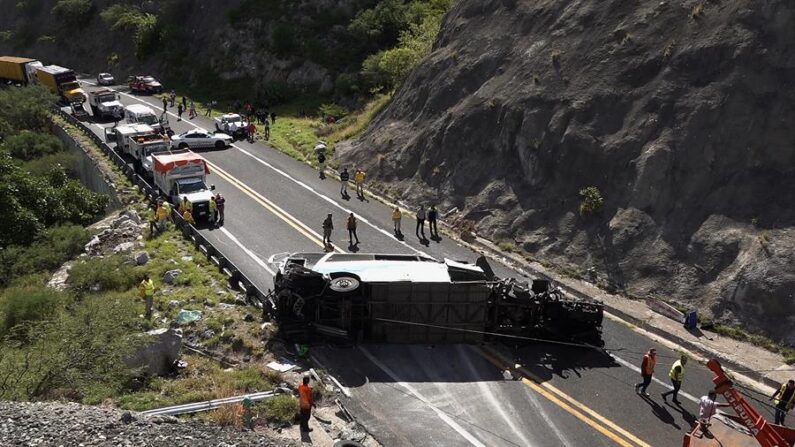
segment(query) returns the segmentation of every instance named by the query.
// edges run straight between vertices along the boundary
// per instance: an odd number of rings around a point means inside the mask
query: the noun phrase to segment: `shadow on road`
[[[652,412],[659,420],[667,425],[671,425],[678,430],[681,430],[681,427],[676,423],[675,419],[666,408],[662,406],[649,397],[641,396],[644,402],[646,402],[651,408]]]
[[[515,363],[520,364],[533,373],[538,380],[545,381],[551,380],[555,376],[565,379],[569,378],[571,374],[581,377],[581,370],[604,368],[617,368],[622,367],[612,357],[601,350],[557,345],[551,350],[549,344],[541,343],[535,343],[528,345],[507,346],[504,350],[512,355]]]

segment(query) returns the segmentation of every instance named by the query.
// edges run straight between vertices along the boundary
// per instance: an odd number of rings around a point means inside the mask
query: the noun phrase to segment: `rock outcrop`
[[[700,310],[703,314],[795,343],[795,203],[792,198],[795,186],[795,34],[795,4],[787,0],[700,2],[696,1],[602,2],[547,0],[459,0],[447,16],[431,55],[418,67],[359,139],[337,147],[342,164],[364,166],[371,177],[411,203],[440,203],[442,210],[460,209],[449,221],[474,223],[478,233],[496,240],[509,240],[537,258],[582,272],[595,267],[599,281],[638,296],[660,296]],[[604,206],[594,214],[581,216],[579,190],[595,185],[604,197]]]

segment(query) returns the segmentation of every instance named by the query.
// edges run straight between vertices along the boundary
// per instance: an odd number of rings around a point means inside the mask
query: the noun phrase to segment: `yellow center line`
[[[212,171],[239,189],[269,211],[292,227],[297,231],[321,247],[325,249],[322,240],[322,236],[304,224],[296,218],[268,199],[250,187],[216,165],[206,160]],[[345,253],[342,249],[333,244],[334,250],[341,253]]]
[[[522,382],[530,388],[601,433],[619,445],[626,447],[651,447],[651,446],[588,407],[569,396],[562,391],[548,383],[541,380],[525,368],[518,368],[526,377],[522,377]],[[507,369],[505,365],[511,365],[504,357],[488,348],[475,348],[482,356],[500,369]]]

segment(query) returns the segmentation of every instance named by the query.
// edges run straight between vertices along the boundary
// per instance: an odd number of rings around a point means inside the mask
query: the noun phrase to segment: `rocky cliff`
[[[450,220],[473,222],[479,233],[496,240],[509,240],[535,258],[562,266],[568,272],[597,272],[593,280],[637,296],[659,296],[697,309],[703,314],[795,343],[795,121],[795,4],[786,0],[653,1],[459,0],[447,16],[433,50],[361,137],[337,149],[343,163],[364,166],[374,178],[411,203],[439,203],[444,210],[459,209]],[[579,190],[595,185],[605,201],[595,213],[581,213]]]

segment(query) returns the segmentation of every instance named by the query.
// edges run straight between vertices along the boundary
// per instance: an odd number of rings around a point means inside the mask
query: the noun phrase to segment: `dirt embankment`
[[[602,2],[547,0],[460,0],[448,15],[431,56],[416,70],[361,137],[339,148],[342,162],[367,167],[370,178],[386,183],[406,201],[442,204],[442,209],[460,209],[453,219],[473,221],[479,233],[515,244],[535,257],[582,274],[593,267],[598,281],[639,296],[657,295],[699,309],[702,313],[795,343],[795,203],[791,197],[795,187],[795,63],[795,4],[785,0]],[[604,206],[595,214],[581,216],[579,190],[596,185],[604,198]]]

